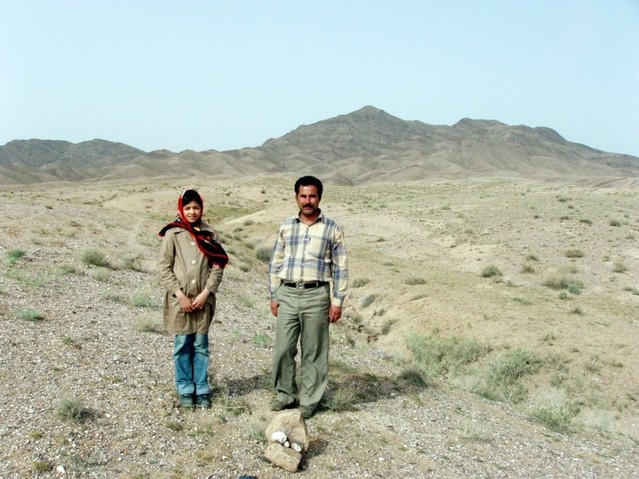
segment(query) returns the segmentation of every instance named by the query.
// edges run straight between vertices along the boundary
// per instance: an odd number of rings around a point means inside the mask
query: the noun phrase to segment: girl
[[[169,334],[174,335],[174,350],[173,354],[176,384],[181,406],[187,408],[201,407],[207,409],[211,407],[210,389],[208,381],[209,348],[208,333],[215,310],[215,293],[222,279],[224,268],[228,262],[228,256],[220,244],[218,233],[202,220],[203,200],[197,191],[188,189],[178,199],[178,216],[173,222],[165,226],[158,234],[163,238],[160,258],[161,282],[166,291],[164,302],[164,324]]]

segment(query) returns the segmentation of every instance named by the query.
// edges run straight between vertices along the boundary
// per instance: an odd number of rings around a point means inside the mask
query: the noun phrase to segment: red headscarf
[[[194,228],[201,222],[201,217],[197,224],[191,224],[186,218],[184,211],[184,205],[194,201],[202,207],[202,212],[204,211],[202,198],[196,190],[189,189],[185,191],[179,196],[177,208],[178,214],[175,220],[164,227],[157,235],[163,237],[168,230],[174,227],[179,227],[187,230],[192,236],[201,252],[207,257],[210,265],[214,264],[223,269],[229,261],[228,255],[220,244],[214,238],[213,232]]]

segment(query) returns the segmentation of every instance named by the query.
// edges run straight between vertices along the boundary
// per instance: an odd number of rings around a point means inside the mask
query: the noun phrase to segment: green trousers
[[[299,392],[299,405],[313,408],[317,407],[325,391],[328,379],[330,289],[328,285],[312,289],[299,289],[282,285],[276,293],[276,298],[279,303],[273,366],[273,381],[278,400],[289,404],[297,399]],[[298,338],[301,352],[300,363],[299,390],[296,377],[296,357],[298,349]]]

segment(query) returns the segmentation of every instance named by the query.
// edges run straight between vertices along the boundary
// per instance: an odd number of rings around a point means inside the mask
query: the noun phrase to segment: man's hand
[[[278,316],[278,312],[279,304],[276,300],[271,300],[270,306],[271,310],[271,313],[276,317]]]
[[[331,304],[330,306],[329,313],[329,319],[331,323],[333,323],[337,321],[341,318],[342,312],[342,308],[343,307],[335,306]]]

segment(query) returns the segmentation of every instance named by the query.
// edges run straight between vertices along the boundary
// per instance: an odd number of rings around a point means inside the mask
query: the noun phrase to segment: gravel
[[[218,296],[218,309],[211,333],[211,381],[216,391],[212,410],[184,411],[178,407],[174,390],[170,338],[161,332],[160,289],[152,261],[160,243],[150,237],[140,240],[142,267],[109,269],[86,265],[80,260],[83,249],[94,246],[105,250],[114,264],[133,246],[120,236],[112,240],[108,232],[127,222],[126,213],[102,212],[103,218],[94,217],[90,206],[56,204],[51,213],[41,205],[26,206],[17,199],[2,206],[0,309],[0,360],[2,364],[0,471],[1,478],[236,478],[248,474],[262,479],[294,476],[274,467],[262,457],[267,444],[263,433],[274,413],[269,411],[271,346],[262,338],[273,338],[273,319],[268,315],[264,265],[256,264],[249,272],[230,265]],[[349,411],[322,410],[307,422],[312,441],[298,474],[310,478],[384,478],[391,477],[448,478],[623,478],[639,477],[638,443],[627,437],[585,429],[571,434],[558,434],[532,422],[504,404],[490,402],[468,393],[441,384],[427,388],[406,390],[388,388],[371,398],[360,397]],[[345,318],[332,327],[332,362],[350,366],[357,377],[392,385],[405,366],[393,360],[392,352],[383,352],[354,326],[348,310]],[[56,223],[68,224],[72,215],[83,218],[78,231],[56,230]],[[5,259],[15,249],[23,249],[26,255],[11,266]],[[42,315],[42,320],[25,320],[25,307]],[[147,306],[135,306],[135,294],[149,295]],[[41,234],[34,236],[28,224],[39,224]]]

